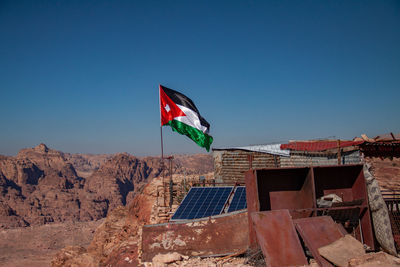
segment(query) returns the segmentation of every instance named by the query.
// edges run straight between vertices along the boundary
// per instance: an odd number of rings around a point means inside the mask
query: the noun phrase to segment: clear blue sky
[[[53,148],[67,152],[92,153],[128,152],[137,155],[160,155],[160,138],[158,96],[158,83],[186,94],[195,102],[201,113],[210,123],[214,142],[212,147],[236,146],[284,141],[291,139],[306,139],[330,137],[350,139],[363,133],[372,136],[388,132],[400,132],[400,1],[146,1],[4,1],[0,1],[0,154],[13,155],[21,148],[34,146],[42,142]],[[164,127],[165,153],[197,153],[205,151],[188,139]]]

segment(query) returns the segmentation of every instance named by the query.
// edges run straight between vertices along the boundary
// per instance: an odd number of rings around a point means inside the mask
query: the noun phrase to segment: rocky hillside
[[[96,229],[93,239],[88,247],[78,246],[69,246],[59,251],[53,260],[51,266],[124,266],[128,265],[135,266],[139,266],[139,251],[141,232],[141,226],[149,223],[153,208],[157,195],[157,187],[161,185],[161,181],[155,179],[142,188],[140,194],[135,195],[131,203],[123,207],[118,207],[108,214],[104,222]]]
[[[78,175],[78,176],[86,178],[90,176],[93,172],[100,168],[101,163],[102,164],[114,156],[115,155],[107,154],[76,154],[64,153],[64,155],[65,159],[73,165]]]
[[[173,166],[174,164],[174,174],[203,174],[208,173],[213,171],[214,167],[214,162],[212,156],[207,154],[197,154],[193,155],[174,155]]]
[[[87,221],[96,220],[104,217],[113,209],[121,205],[126,205],[133,197],[135,190],[151,179],[160,176],[162,165],[160,159],[155,157],[139,158],[126,153],[113,155],[98,155],[68,154],[48,148],[45,144],[41,144],[34,148],[23,149],[14,157],[0,156],[0,228],[11,228],[24,226],[45,224],[51,222],[76,221]],[[207,155],[193,155],[174,160],[174,168],[175,172],[197,173],[200,165],[202,169],[212,171],[213,166],[211,156]]]

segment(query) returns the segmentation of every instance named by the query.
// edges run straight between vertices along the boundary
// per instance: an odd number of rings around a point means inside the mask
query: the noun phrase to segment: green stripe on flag
[[[210,148],[211,143],[212,145],[213,140],[212,136],[208,135],[197,129],[179,121],[175,120],[170,120],[167,125],[171,126],[172,130],[187,136],[200,146],[205,148],[208,152]]]

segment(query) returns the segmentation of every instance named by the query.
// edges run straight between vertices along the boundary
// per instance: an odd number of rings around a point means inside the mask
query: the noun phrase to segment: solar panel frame
[[[207,217],[221,214],[226,203],[233,189],[231,185],[226,187],[192,187],[189,191],[172,217],[170,221],[183,220],[187,220]]]
[[[244,186],[240,186],[238,187],[237,187],[234,193],[234,195],[230,204],[227,212],[231,212],[239,210],[246,209],[247,208],[246,193],[246,189]]]

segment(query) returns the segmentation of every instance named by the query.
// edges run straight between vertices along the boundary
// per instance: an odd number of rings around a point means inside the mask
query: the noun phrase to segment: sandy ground
[[[68,245],[88,246],[92,239],[95,230],[104,219],[96,221],[88,222],[72,222],[51,224],[22,228],[4,230],[0,231],[0,266],[5,266],[9,267],[16,266],[27,266],[31,267],[40,266],[49,266],[54,255],[61,249]]]

